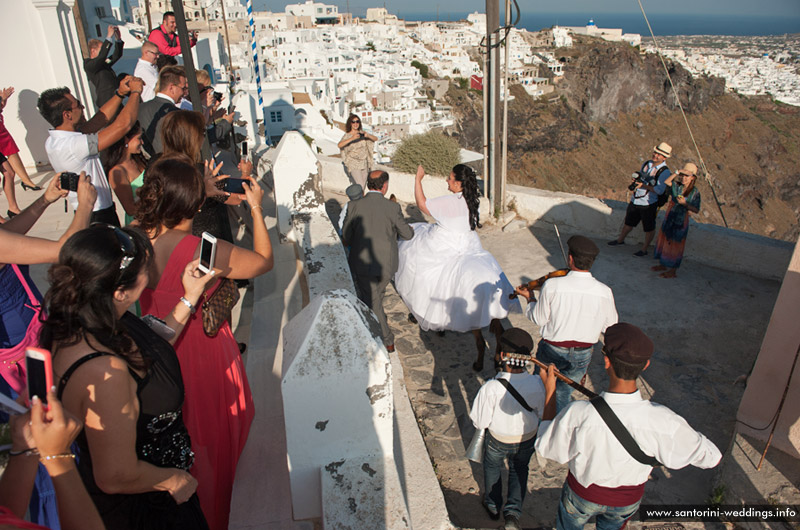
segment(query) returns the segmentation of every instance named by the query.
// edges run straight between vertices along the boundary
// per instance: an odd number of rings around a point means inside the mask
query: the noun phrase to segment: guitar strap
[[[519,403],[523,408],[529,412],[533,412],[533,409],[529,406],[525,400],[513,386],[510,382],[505,379],[497,378],[496,380],[502,384],[507,390]]]
[[[590,401],[614,435],[629,454],[633,458],[644,465],[655,466],[663,465],[655,458],[644,453],[631,435],[604,399],[598,395]]]

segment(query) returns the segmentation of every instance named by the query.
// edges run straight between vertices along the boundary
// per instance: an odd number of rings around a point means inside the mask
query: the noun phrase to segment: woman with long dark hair
[[[194,460],[189,436],[181,415],[184,391],[178,359],[171,344],[143,321],[128,311],[147,285],[154,252],[147,237],[137,229],[96,224],[73,235],[60,250],[58,262],[50,268],[48,275],[51,286],[45,297],[46,318],[40,336],[40,346],[52,351],[54,379],[58,382],[58,395],[65,408],[82,420],[86,427],[76,440],[80,450],[79,471],[107,527],[117,529],[207,529],[195,490],[198,484],[189,472]],[[201,275],[194,261],[181,271],[182,296],[192,304],[197,304],[212,274]],[[187,305],[178,301],[163,319],[172,332],[170,340],[176,341],[191,315]]]
[[[204,332],[202,310],[194,311],[199,305],[192,301],[191,306],[193,315],[175,346],[186,386],[186,399],[183,409],[184,417],[197,458],[192,473],[199,482],[198,493],[203,510],[211,530],[227,530],[233,482],[238,461],[246,441],[254,414],[253,402],[240,352],[229,323],[225,322],[213,338]],[[192,234],[193,218],[205,199],[203,178],[192,160],[182,157],[163,157],[147,169],[143,186],[139,189],[138,224],[147,234],[155,248],[155,259],[151,279],[140,300],[141,311],[161,318],[180,302],[183,291],[179,280],[183,269],[199,255],[200,239]],[[221,277],[232,279],[250,279],[266,272],[273,267],[272,249],[261,206],[264,190],[251,178],[244,187],[253,215],[253,251],[217,239],[215,266]],[[212,296],[221,283],[210,285],[206,296]]]
[[[162,156],[184,155],[189,157],[203,172],[202,152],[205,130],[205,120],[199,112],[180,110],[166,114],[162,120],[161,136],[163,149]],[[194,235],[201,235],[204,231],[233,244],[233,239],[226,204],[239,205],[245,197],[240,194],[226,193],[216,188],[212,183],[218,182],[219,178],[213,177],[207,162],[206,171],[206,199],[194,217],[193,230]],[[248,165],[243,161],[239,165],[241,171],[246,167],[248,171],[252,170],[252,164]],[[250,173],[241,175],[242,178],[248,178]]]
[[[109,148],[106,169],[111,187],[125,211],[125,225],[130,224],[134,217],[136,206],[135,202],[136,190],[142,185],[147,162],[142,153],[142,131],[138,120],[126,135]]]
[[[411,312],[409,319],[420,324],[422,330],[472,332],[475,338],[478,357],[472,368],[482,371],[486,345],[480,329],[490,324],[491,320],[505,318],[511,309],[520,310],[519,302],[509,300],[507,295],[513,288],[494,257],[482,247],[476,229],[481,227],[479,216],[480,195],[474,170],[463,164],[457,164],[447,179],[448,190],[453,194],[426,200],[422,185],[424,167],[418,166],[415,183],[415,199],[419,210],[435,219],[434,224],[422,223],[414,224],[414,236],[410,241],[399,241],[399,264],[395,279],[395,287]]]
[[[366,181],[373,164],[373,151],[374,143],[378,140],[375,136],[364,132],[360,117],[351,113],[346,122],[345,133],[338,144],[342,154],[343,163],[348,176],[357,184],[361,185],[366,190]]]

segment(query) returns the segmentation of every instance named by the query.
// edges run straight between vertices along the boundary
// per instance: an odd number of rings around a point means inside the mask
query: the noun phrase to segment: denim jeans
[[[497,441],[487,430],[484,448],[483,468],[484,472],[484,501],[489,508],[496,510],[499,514],[501,506],[503,515],[511,515],[520,516],[524,499],[527,491],[528,466],[535,449],[535,437],[520,443],[508,444]],[[507,500],[503,506],[501,469],[508,458],[509,470]]]
[[[627,522],[635,513],[638,509],[641,499],[632,505],[621,507],[612,507],[593,503],[584,499],[571,490],[570,486],[565,482],[562,489],[562,493],[559,505],[556,524],[557,530],[582,530],[590,518],[596,515],[596,530],[618,530],[624,527]]]
[[[565,348],[552,345],[542,340],[539,344],[536,356],[538,360],[546,364],[552,363],[564,375],[578,383],[588,369],[593,351],[593,346],[581,349],[577,348]],[[557,414],[570,403],[573,388],[558,379],[556,389],[556,400]]]

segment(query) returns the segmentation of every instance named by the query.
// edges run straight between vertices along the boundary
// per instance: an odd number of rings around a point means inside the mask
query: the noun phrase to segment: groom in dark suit
[[[367,178],[367,193],[360,200],[350,202],[343,226],[342,237],[343,244],[351,247],[348,261],[359,298],[376,314],[380,324],[382,339],[389,352],[394,351],[394,336],[388,325],[383,308],[384,290],[398,269],[398,237],[407,240],[411,239],[414,233],[413,229],[406,221],[398,204],[385,198],[388,187],[389,174],[384,171],[372,171]]]

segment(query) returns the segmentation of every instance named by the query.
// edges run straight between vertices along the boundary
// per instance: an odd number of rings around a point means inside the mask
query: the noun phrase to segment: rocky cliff
[[[669,165],[674,171],[689,161],[698,162],[701,156],[710,175],[697,181],[704,201],[697,221],[723,225],[722,213],[729,227],[794,242],[800,230],[800,109],[776,103],[765,97],[748,98],[725,92],[722,79],[692,76],[677,63],[666,62],[697,145],[693,143],[658,55],[643,55],[630,46],[585,37],[577,39],[574,48],[559,51],[559,58],[565,65],[565,77],[556,84],[556,93],[534,100],[518,86],[511,89],[515,99],[509,104],[509,181],[521,185],[626,201],[630,173],[650,156],[653,146],[664,140],[674,147]],[[480,151],[482,143],[482,98],[479,92],[462,90],[452,85],[446,97],[457,114],[455,132],[463,146]],[[722,211],[717,205],[708,182],[713,183]]]

